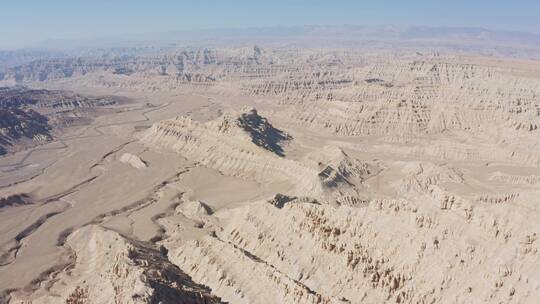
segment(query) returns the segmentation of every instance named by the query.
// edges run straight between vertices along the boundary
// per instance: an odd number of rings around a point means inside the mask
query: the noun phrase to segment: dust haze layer
[[[282,46],[214,47],[180,47],[131,50],[115,49],[103,56],[66,54],[54,58],[20,59],[19,64],[6,64],[1,75],[0,104],[1,123],[0,200],[0,302],[19,303],[535,303],[540,296],[539,226],[540,168],[540,62],[528,58],[537,40],[532,36],[518,43],[519,36],[466,29],[382,29],[320,27],[289,30],[287,35],[376,35],[383,32],[407,44],[396,50],[391,44],[374,48],[351,47],[348,43],[324,48],[294,47],[284,38]],[[501,47],[481,47],[455,32],[505,42],[505,52],[488,53]],[[452,48],[431,38],[454,42]]]

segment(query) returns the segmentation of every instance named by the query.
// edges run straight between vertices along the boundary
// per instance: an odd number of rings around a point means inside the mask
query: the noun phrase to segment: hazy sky
[[[205,0],[182,1],[164,0],[0,0],[0,47],[10,47],[21,46],[48,39],[92,38],[132,33],[145,33],[196,29],[233,27],[310,25],[356,24],[361,25],[380,25],[385,24],[402,25],[465,26],[540,32],[540,0],[371,0],[367,1],[357,0],[263,0],[238,1],[232,0],[213,1]]]

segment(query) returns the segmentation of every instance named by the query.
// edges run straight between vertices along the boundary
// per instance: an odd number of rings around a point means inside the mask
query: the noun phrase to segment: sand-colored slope
[[[207,285],[226,300],[236,303],[431,303],[462,303],[476,299],[480,302],[502,301],[508,303],[535,303],[540,291],[534,278],[538,272],[538,245],[535,239],[540,232],[536,224],[521,222],[529,209],[516,210],[511,206],[480,205],[471,214],[457,206],[442,209],[423,199],[416,202],[402,200],[374,200],[362,208],[336,207],[291,201],[281,209],[262,201],[215,215],[223,221],[223,226],[213,234],[181,245],[169,244],[169,256],[171,261],[187,271],[196,281]]]
[[[276,129],[253,109],[243,109],[242,111],[227,113],[213,121],[205,123],[200,123],[185,117],[180,117],[155,124],[142,136],[142,141],[151,147],[164,148],[177,152],[201,165],[216,169],[227,175],[236,176],[261,182],[287,181],[294,187],[290,194],[294,195],[322,197],[336,200],[340,203],[348,203],[352,192],[357,197],[355,183],[359,186],[363,178],[367,178],[377,170],[374,166],[351,158],[338,148],[329,147],[306,156],[305,160],[301,161],[290,160],[282,155],[283,145],[290,139],[281,131]],[[259,121],[257,125],[250,125],[247,121]]]
[[[63,273],[56,278],[56,283],[49,288],[47,295],[34,294],[31,298],[32,303],[124,303],[206,303],[221,303],[220,299],[211,295],[208,289],[191,281],[190,277],[168,261],[164,256],[165,252],[157,250],[127,239],[115,232],[96,226],[92,225],[80,229],[70,235],[66,244],[70,249],[76,261],[67,274]]]
[[[307,50],[265,49],[257,48],[194,50],[161,56],[150,55],[112,61],[101,59],[61,60],[18,69],[29,83],[114,93],[126,92],[137,100],[133,105],[119,105],[118,112],[102,116],[85,129],[72,130],[63,147],[56,141],[32,153],[16,154],[0,159],[0,246],[0,302],[18,303],[213,303],[220,300],[231,303],[536,303],[540,295],[539,273],[540,159],[539,123],[540,69],[538,63],[413,52],[368,54],[351,50]],[[73,68],[73,75],[62,75],[57,68]],[[46,69],[48,79],[35,78]]]

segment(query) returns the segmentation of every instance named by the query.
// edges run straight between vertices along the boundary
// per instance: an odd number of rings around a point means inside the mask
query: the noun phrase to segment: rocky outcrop
[[[245,130],[249,135],[253,143],[280,156],[284,156],[284,153],[282,145],[292,138],[287,134],[280,130],[275,128],[269,123],[267,119],[261,116],[257,113],[256,109],[243,109],[243,113],[238,117],[236,122],[238,126]]]
[[[2,208],[14,206],[19,206],[29,204],[31,203],[30,196],[27,194],[22,193],[24,194],[19,194],[11,195],[4,197],[0,197],[0,209]]]
[[[439,166],[433,163],[421,162],[407,162],[402,169],[404,175],[394,186],[401,194],[405,194],[412,192],[413,196],[418,194],[418,192],[424,192],[431,191],[432,187],[438,185],[445,183],[463,183],[464,181],[461,173],[456,169]]]
[[[67,244],[74,252],[77,260],[68,274],[62,273],[52,285],[47,288],[37,290],[30,298],[31,303],[104,303],[170,303],[190,303],[194,304],[221,303],[220,299],[212,295],[210,289],[204,286],[194,283],[188,275],[167,260],[163,253],[144,244],[126,239],[117,233],[97,226],[87,226],[74,232],[68,237]],[[13,294],[12,302],[16,302],[24,294]]]
[[[504,174],[500,172],[497,172],[490,178],[491,180],[509,184],[533,185],[535,185],[540,184],[540,176],[538,175],[514,175]]]
[[[41,144],[51,140],[58,129],[87,123],[93,115],[92,109],[117,104],[114,98],[101,98],[89,97],[62,91],[36,90],[23,87],[5,87],[0,89],[0,155],[13,151]]]
[[[253,178],[260,182],[287,181],[293,186],[292,195],[321,197],[338,203],[349,204],[357,203],[358,192],[356,187],[366,178],[376,173],[376,166],[351,158],[339,148],[328,147],[318,152],[309,154],[305,159],[297,161],[281,157],[284,153],[283,145],[291,138],[282,131],[276,129],[253,109],[246,108],[239,112],[229,112],[213,121],[205,123],[196,122],[184,116],[154,124],[141,138],[148,146],[164,148],[178,152],[187,158],[196,161],[202,165],[219,170],[225,174],[245,178]]]
[[[120,162],[128,164],[137,169],[140,169],[145,168],[148,166],[146,162],[139,157],[135,155],[128,153],[124,153],[119,159]]]
[[[206,204],[204,202],[196,201],[186,201],[188,202],[184,202],[177,207],[176,210],[184,215],[189,218],[195,218],[202,215],[202,216],[209,215],[213,213],[212,209]]]
[[[195,122],[191,118],[181,117],[154,124],[141,138],[148,146],[165,148],[175,151],[206,166],[219,170],[229,175],[247,178],[256,178],[262,181],[294,179],[298,183],[297,187],[317,191],[317,186],[310,184],[310,180],[302,180],[301,176],[306,176],[312,173],[309,169],[301,166],[293,161],[280,157],[283,132],[275,130],[273,136],[262,136],[257,128],[272,129],[270,125],[265,124],[266,120],[250,108],[240,112],[230,112],[213,121],[206,123]],[[260,123],[252,123],[256,120]],[[291,167],[297,170],[291,171]]]
[[[425,303],[483,301],[533,302],[538,291],[533,280],[528,279],[537,269],[538,246],[535,241],[522,242],[527,228],[530,236],[536,228],[530,223],[524,231],[514,220],[513,215],[500,213],[508,230],[513,236],[505,239],[483,228],[496,213],[487,208],[478,208],[472,218],[460,217],[455,205],[451,211],[434,214],[429,205],[403,200],[372,200],[364,208],[334,207],[293,200],[283,204],[251,203],[242,207],[215,213],[224,225],[216,233],[184,244],[169,243],[169,259],[186,271],[196,281],[207,285],[225,300],[236,303]],[[520,260],[519,265],[512,264],[512,260]],[[493,260],[493,254],[501,258]]]
[[[52,139],[51,128],[46,117],[31,109],[22,109],[14,107],[7,108],[0,108],[0,155],[10,150],[15,146],[20,144],[33,145],[42,143]]]
[[[90,108],[102,106],[109,106],[117,103],[116,98],[110,97],[97,97],[85,96],[64,91],[55,90],[33,89],[22,87],[5,87],[0,89],[0,107],[4,108],[11,107],[32,107],[33,109],[54,110],[68,110],[76,108]]]

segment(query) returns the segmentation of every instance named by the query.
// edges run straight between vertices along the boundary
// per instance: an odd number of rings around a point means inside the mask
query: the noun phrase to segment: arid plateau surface
[[[445,52],[259,47],[229,48],[188,48],[172,52],[107,56],[73,56],[37,59],[5,68],[0,74],[0,259],[0,303],[64,303],[69,304],[150,303],[540,303],[540,61]]]

